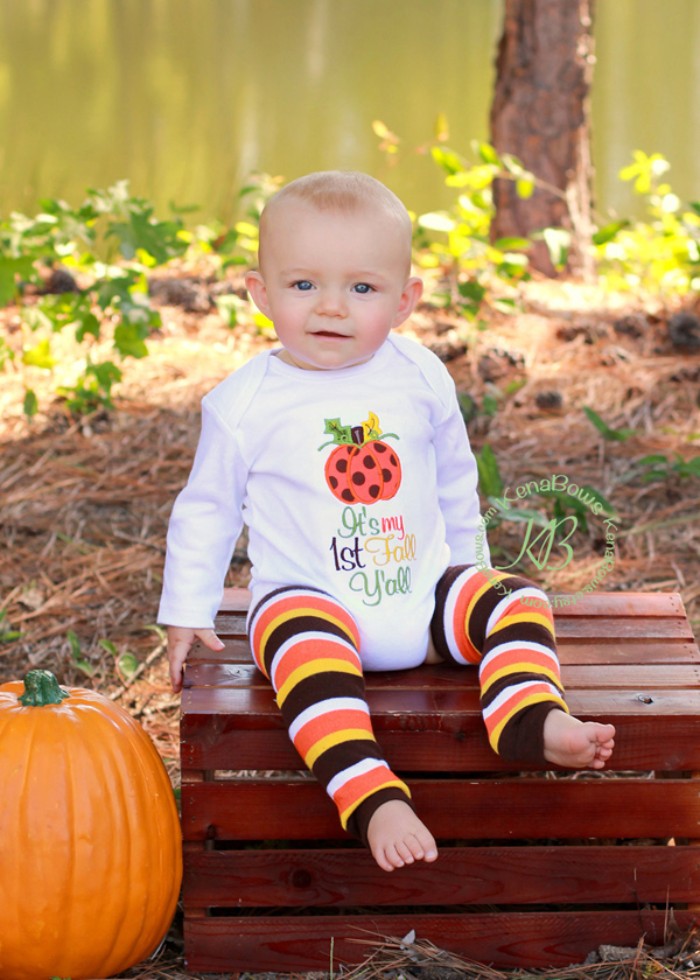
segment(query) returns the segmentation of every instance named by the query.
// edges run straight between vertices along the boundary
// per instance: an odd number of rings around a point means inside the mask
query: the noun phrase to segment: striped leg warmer
[[[543,732],[546,715],[555,707],[567,711],[556,650],[552,610],[546,595],[528,579],[495,570],[460,565],[448,570],[438,584],[432,634],[436,650],[446,660],[462,664],[478,664],[482,709],[490,744],[497,753],[507,759],[541,763],[544,759]]]
[[[272,592],[254,609],[249,622],[250,641],[257,666],[272,683],[281,712],[293,743],[306,765],[326,789],[337,807],[342,827],[366,842],[366,832],[371,816],[382,803],[396,798],[411,803],[408,787],[393,774],[384,760],[374,736],[368,707],[365,698],[364,679],[359,653],[359,634],[354,620],[345,609],[325,593],[307,588],[290,587]]]

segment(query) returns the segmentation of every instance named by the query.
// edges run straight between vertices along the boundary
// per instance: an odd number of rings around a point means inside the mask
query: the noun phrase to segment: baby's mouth
[[[319,330],[317,331],[313,331],[313,336],[329,338],[340,339],[348,339],[348,336],[338,332],[327,330]]]

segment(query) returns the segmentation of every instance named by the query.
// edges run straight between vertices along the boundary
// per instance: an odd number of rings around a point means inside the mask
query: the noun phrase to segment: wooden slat
[[[649,639],[679,639],[692,642],[694,638],[686,617],[673,618],[640,616],[631,617],[602,616],[595,618],[582,617],[557,619],[555,623],[558,640],[573,638],[580,639],[594,638],[602,643],[613,642],[620,639],[642,638]]]
[[[457,684],[440,688],[367,688],[367,698],[372,714],[380,728],[412,728],[411,719],[422,728],[442,728],[441,717],[455,714],[480,717],[479,692],[472,682],[468,687]],[[615,715],[661,716],[669,714],[700,718],[700,684],[692,688],[662,686],[657,687],[641,683],[637,686],[619,689],[614,686],[569,688],[566,700],[574,713],[582,712],[598,717],[608,714]],[[268,718],[269,727],[279,728],[273,694],[268,686],[249,688],[216,687],[189,689],[183,697],[184,718],[197,714],[234,716],[232,727],[245,715],[256,716],[262,720]]]
[[[565,594],[554,593],[549,597],[555,605],[555,614],[561,617],[607,615],[613,614],[622,616],[651,615],[665,616],[672,615],[685,615],[681,597],[676,593],[618,592],[614,593],[592,593],[578,598],[576,602],[570,605],[558,605],[560,601],[564,602],[570,597]],[[221,610],[227,612],[247,612],[250,601],[250,592],[244,588],[228,588],[224,590]]]
[[[635,947],[642,936],[651,945],[662,945],[669,915],[666,911],[637,911],[505,913],[493,914],[412,914],[340,916],[291,916],[211,917],[185,919],[186,966],[190,972],[229,971],[304,971],[317,970],[334,972],[340,964],[361,963],[371,952],[368,940],[380,944],[386,936],[400,938],[413,928],[419,940],[428,940],[438,947],[499,968],[566,966],[579,961],[603,943]],[[688,929],[697,921],[693,913],[676,911],[673,920],[682,931]]]
[[[213,716],[188,717],[181,741],[181,760],[184,781],[189,778],[188,770],[242,769],[247,770],[297,770],[302,765],[283,727],[277,729],[248,727],[234,726],[226,716]],[[467,719],[443,717],[440,730],[377,730],[382,749],[391,765],[399,772],[463,772],[512,771],[514,765],[496,757],[488,744],[481,719],[475,717],[470,729]],[[614,718],[617,732],[612,771],[642,771],[651,770],[682,771],[700,771],[700,727],[697,720],[671,715],[665,717],[661,726],[657,717],[640,718],[636,716]],[[521,764],[518,769],[529,770],[538,768]]]
[[[445,780],[415,779],[410,782],[415,806],[437,839],[572,839],[581,838],[700,837],[700,809],[698,802],[700,783],[694,780],[670,779],[537,779],[524,778],[483,780],[454,778]],[[182,785],[182,822],[184,839],[252,840],[267,839],[285,840],[336,839],[342,835],[333,805],[316,781],[265,778]]]
[[[218,906],[231,908],[393,906],[513,905],[571,903],[575,895],[576,904],[674,904],[700,901],[700,851],[694,847],[604,846],[444,847],[434,864],[417,863],[389,876],[381,870],[363,847],[349,849],[208,851],[190,856],[184,875],[183,899],[186,906]]]
[[[599,665],[562,664],[562,679],[568,692],[576,688],[676,688],[681,689],[700,688],[700,663],[678,663],[662,664],[645,662],[630,664],[607,664],[605,671],[601,671]],[[411,688],[436,690],[478,688],[478,676],[476,668],[463,668],[435,665],[408,671],[382,672],[367,677],[368,689],[392,688],[401,690]],[[188,669],[188,689],[209,687],[270,690],[270,684],[252,664],[217,663],[197,662]]]
[[[560,617],[555,616],[556,635],[559,642],[581,642],[592,638],[601,643],[610,643],[618,641],[628,641],[637,638],[672,640],[684,640],[690,643],[694,642],[693,633],[685,616],[670,617],[664,616],[619,616],[612,615],[595,617],[589,619],[582,616]],[[217,617],[216,624],[217,631],[222,640],[229,640],[229,642],[246,641],[244,616],[225,613]]]
[[[675,616],[685,617],[685,609],[680,595],[676,593],[618,592],[614,593],[593,593],[579,598],[573,605],[559,605],[569,597],[564,594],[554,593],[550,596],[553,606],[556,620],[579,617],[589,618],[599,616],[658,616],[662,617]]]

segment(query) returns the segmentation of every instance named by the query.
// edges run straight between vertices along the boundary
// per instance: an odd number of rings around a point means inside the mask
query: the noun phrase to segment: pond
[[[389,183],[416,211],[445,206],[450,200],[437,167],[421,149],[433,139],[438,113],[449,123],[449,145],[469,156],[472,140],[487,139],[495,50],[503,15],[503,0],[0,0],[0,215],[16,209],[34,213],[41,197],[60,196],[77,205],[88,187],[101,187],[128,176],[133,192],[154,200],[162,214],[171,202],[201,206],[193,220],[230,219],[238,210],[238,191],[253,171],[292,177],[309,170],[333,167],[366,169]],[[598,212],[632,213],[633,195],[616,177],[636,148],[663,153],[671,161],[670,183],[684,200],[700,198],[700,3],[693,0],[598,0],[595,29],[597,61],[592,105]],[[398,153],[388,158],[371,127],[380,119],[401,139]]]

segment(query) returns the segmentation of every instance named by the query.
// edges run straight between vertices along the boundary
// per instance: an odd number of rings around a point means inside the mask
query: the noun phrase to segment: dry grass
[[[29,425],[21,416],[22,372],[4,374],[0,391],[0,514],[0,609],[5,611],[4,625],[22,632],[19,641],[0,643],[0,682],[21,675],[29,665],[50,668],[67,684],[94,686],[121,702],[141,721],[156,742],[176,786],[178,779],[178,700],[169,689],[162,636],[155,626],[168,513],[175,495],[186,479],[197,437],[199,397],[265,342],[243,327],[232,333],[213,315],[190,314],[165,306],[163,335],[151,342],[151,357],[129,366],[116,411],[75,422],[55,403]],[[674,350],[665,336],[665,320],[636,311],[636,329],[625,330],[622,310],[600,305],[571,286],[534,286],[529,290],[529,311],[514,321],[494,318],[489,330],[468,338],[469,352],[448,362],[459,386],[481,404],[485,395],[496,397],[500,407],[493,418],[481,412],[469,427],[476,450],[488,441],[495,452],[506,487],[558,473],[599,490],[616,509],[616,562],[604,588],[680,591],[696,632],[700,634],[700,480],[671,476],[661,482],[645,483],[633,474],[632,461],[651,453],[687,459],[697,454],[699,356]],[[368,952],[366,966],[349,974],[354,980],[387,975],[445,980],[459,976],[498,980],[513,975],[467,964],[420,941],[409,946],[390,939]],[[700,977],[694,935],[663,956],[641,948],[626,959],[547,974],[554,978]],[[565,568],[538,575],[545,588],[573,592],[592,579],[606,545],[600,521],[590,520],[587,533],[577,533],[575,559]],[[177,924],[157,959],[124,975],[136,980],[186,980]],[[408,330],[429,344],[450,345],[460,340],[465,326],[423,309]],[[624,442],[605,442],[582,413],[582,405],[592,406],[613,428],[630,427],[636,434]],[[493,534],[490,541],[512,551],[523,528],[510,524]],[[232,567],[230,584],[244,584],[248,572],[244,554]],[[118,659],[128,651],[140,663],[136,675],[124,676]],[[0,311],[0,324],[13,330],[15,311]],[[542,395],[554,391],[563,396],[561,409]]]

